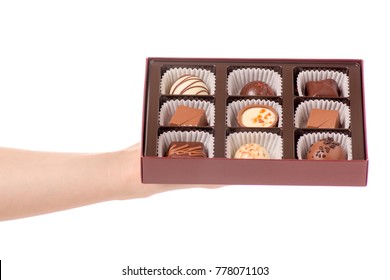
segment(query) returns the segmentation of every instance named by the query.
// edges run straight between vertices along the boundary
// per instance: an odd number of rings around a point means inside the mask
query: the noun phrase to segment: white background
[[[388,85],[390,63],[388,37],[389,16],[384,1],[307,1],[103,1],[74,0],[62,1],[4,1],[0,3],[0,146],[40,150],[83,152],[100,152],[120,149],[140,141],[145,58],[149,56],[186,57],[287,58],[358,58],[364,60],[368,148],[370,162],[368,187],[228,186],[215,190],[195,189],[169,192],[146,199],[109,202],[31,218],[0,223],[0,255],[3,279],[131,279],[120,274],[125,266],[204,268],[212,269],[216,266],[270,266],[270,276],[261,279],[390,279],[389,172],[386,167],[388,139],[383,135],[388,129],[390,99]],[[181,277],[185,279],[224,279],[211,275],[200,277]],[[253,276],[240,277],[236,276],[227,279],[258,279]],[[173,279],[160,276],[155,279]]]

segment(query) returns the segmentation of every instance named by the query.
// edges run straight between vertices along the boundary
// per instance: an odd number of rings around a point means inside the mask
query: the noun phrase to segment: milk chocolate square
[[[193,108],[187,106],[181,105],[182,106],[178,106],[169,123],[169,125],[174,126],[206,126],[208,125],[207,120],[205,114],[205,110],[201,109]]]
[[[316,109],[312,109],[309,116],[307,124],[307,128],[339,128],[340,126],[339,110],[328,110]]]
[[[335,80],[331,79],[324,79],[326,80],[312,81],[308,81],[306,84],[305,88],[306,92],[306,96],[313,97],[326,97],[330,98],[335,97],[339,97],[339,89],[337,84]]]
[[[204,158],[207,157],[205,150],[204,144],[201,142],[172,142],[169,147],[166,155],[167,157],[178,158],[187,158],[200,157]]]

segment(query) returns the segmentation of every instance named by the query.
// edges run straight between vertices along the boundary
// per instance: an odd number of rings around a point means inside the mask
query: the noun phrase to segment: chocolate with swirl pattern
[[[170,90],[169,94],[174,95],[209,95],[209,90],[203,80],[198,77],[194,75],[187,74],[182,76],[178,79],[175,82],[172,86]]]
[[[207,157],[204,146],[205,145],[201,142],[172,142],[170,145],[166,155],[167,157],[178,158],[190,158],[199,157],[203,158]]]

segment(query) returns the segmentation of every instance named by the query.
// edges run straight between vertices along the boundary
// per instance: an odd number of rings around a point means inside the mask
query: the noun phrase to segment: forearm
[[[218,185],[203,185],[145,184],[141,184],[140,153],[140,145],[139,143],[127,149],[108,153],[89,154],[40,152],[0,148],[0,221],[25,217],[58,211],[105,201],[117,199],[142,198],[158,193],[179,189],[197,187],[214,188]]]
[[[0,148],[0,220],[12,219],[53,212],[114,199],[120,199],[127,195],[126,191],[129,174],[122,172],[126,167],[127,151],[121,151],[109,153],[93,154],[61,153],[39,152]]]

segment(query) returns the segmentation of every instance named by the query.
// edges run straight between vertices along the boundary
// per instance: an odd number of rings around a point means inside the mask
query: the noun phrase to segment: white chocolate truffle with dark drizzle
[[[209,95],[209,91],[206,85],[203,81],[203,80],[198,77],[194,75],[187,74],[182,76],[177,80],[175,82],[170,89],[169,95]]]

